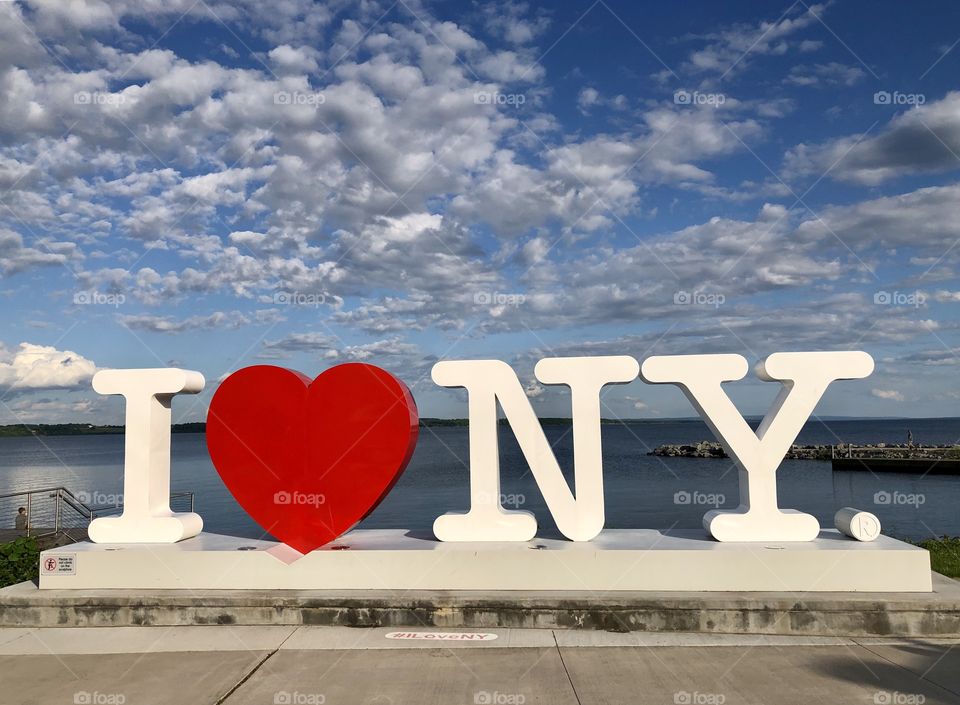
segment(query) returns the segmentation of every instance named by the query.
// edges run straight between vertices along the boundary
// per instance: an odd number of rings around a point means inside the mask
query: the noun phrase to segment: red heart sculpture
[[[304,554],[335,539],[369,514],[389,492],[410,460],[418,437],[418,414],[414,399],[405,384],[381,368],[363,363],[348,363],[330,368],[312,381],[301,373],[274,366],[251,366],[235,372],[221,383],[211,402],[206,425],[207,447],[214,465],[235,499],[265,531]]]

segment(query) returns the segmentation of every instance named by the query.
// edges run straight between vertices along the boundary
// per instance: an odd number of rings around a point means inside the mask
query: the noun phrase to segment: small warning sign
[[[56,554],[43,556],[41,560],[41,575],[76,575],[76,553],[58,553]]]

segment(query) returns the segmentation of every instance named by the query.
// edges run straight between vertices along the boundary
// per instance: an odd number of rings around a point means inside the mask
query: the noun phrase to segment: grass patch
[[[937,539],[925,540],[916,544],[929,551],[932,569],[937,572],[952,578],[960,578],[960,537],[944,537]]]
[[[0,544],[0,588],[25,581],[38,579],[40,550],[35,537],[21,537],[11,542]]]

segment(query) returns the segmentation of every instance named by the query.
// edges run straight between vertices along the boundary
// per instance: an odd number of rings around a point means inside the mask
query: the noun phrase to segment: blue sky
[[[360,360],[390,369],[412,386],[423,416],[464,416],[464,396],[432,385],[428,370],[437,359],[499,358],[513,364],[540,415],[567,415],[564,391],[539,386],[531,373],[537,358],[555,355],[737,352],[754,361],[778,350],[865,349],[878,361],[873,377],[833,387],[818,409],[821,414],[864,416],[956,416],[960,238],[960,85],[960,8],[954,3],[824,3],[427,3],[85,2],[0,2],[0,317],[0,422],[117,421],[121,406],[90,391],[90,376],[99,368],[181,366],[204,372],[208,390],[175,406],[178,420],[200,420],[220,378],[248,364],[278,364],[313,375],[336,363]],[[636,383],[605,392],[604,416],[656,418],[693,415],[679,391]],[[763,413],[775,386],[746,379],[729,390],[744,413]]]

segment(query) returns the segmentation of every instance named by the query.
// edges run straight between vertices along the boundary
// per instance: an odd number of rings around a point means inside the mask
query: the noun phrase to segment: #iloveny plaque
[[[640,362],[629,356],[547,358],[535,365],[538,381],[570,389],[574,445],[574,483],[568,485],[515,371],[499,360],[444,360],[433,366],[433,379],[439,386],[465,389],[468,397],[470,509],[437,516],[432,537],[416,536],[405,530],[351,530],[389,493],[413,455],[418,435],[417,407],[409,388],[386,370],[364,363],[333,366],[315,378],[271,365],[242,368],[223,381],[212,399],[207,420],[207,443],[214,466],[238,503],[276,542],[203,533],[199,515],[173,513],[169,506],[169,413],[173,395],[201,391],[202,375],[184,370],[115,370],[98,373],[93,385],[100,392],[125,396],[127,413],[124,514],[93,520],[89,542],[43,553],[50,565],[70,563],[74,572],[41,569],[41,588],[333,589],[572,590],[930,591],[929,555],[923,550],[881,535],[877,518],[849,507],[837,512],[836,529],[822,530],[816,517],[778,505],[776,472],[782,458],[832,382],[865,378],[873,371],[873,359],[863,351],[774,353],[755,367],[759,379],[780,384],[780,393],[756,432],[749,427],[720,385],[744,378],[750,367],[740,355],[655,356]],[[740,504],[735,510],[707,512],[702,530],[662,532],[646,528],[605,530],[599,394],[606,385],[628,383],[639,377],[648,383],[678,385],[720,441],[739,469]],[[537,539],[537,519],[532,513],[501,507],[497,408],[502,410],[564,541]]]

